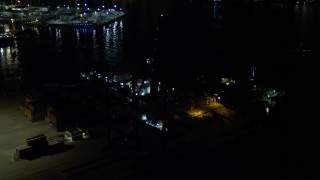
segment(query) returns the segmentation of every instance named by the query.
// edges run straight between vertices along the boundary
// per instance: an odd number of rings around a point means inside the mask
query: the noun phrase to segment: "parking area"
[[[49,122],[46,120],[42,120],[34,122],[29,121],[20,107],[24,97],[18,92],[7,93],[0,96],[0,169],[1,179],[29,179],[33,178],[42,179],[66,179],[61,173],[66,169],[77,167],[82,164],[90,162],[93,163],[102,157],[107,161],[114,156],[114,152],[104,150],[107,145],[107,142],[104,127],[88,128],[88,131],[93,134],[94,138],[83,138],[77,141],[68,141],[64,139],[65,131],[59,132],[49,126]],[[49,146],[46,152],[41,152],[40,155],[33,159],[15,159],[14,155],[16,150],[17,149],[27,145],[27,139],[40,134],[45,135]],[[64,147],[56,146],[62,141],[64,142]]]
[[[0,140],[1,146],[0,151],[0,155],[7,158],[11,158],[16,148],[21,146],[26,145],[26,139],[35,135],[43,133],[48,137],[55,136],[61,134],[61,132],[57,132],[48,125],[48,121],[44,120],[33,122],[29,121],[22,110],[20,108],[21,104],[23,100],[23,96],[17,92],[9,93],[4,96],[0,96]]]

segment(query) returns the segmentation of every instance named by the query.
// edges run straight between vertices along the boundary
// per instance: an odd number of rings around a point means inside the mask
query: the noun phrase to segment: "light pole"
[[[11,19],[12,25],[12,31],[15,32],[15,30],[14,19]]]

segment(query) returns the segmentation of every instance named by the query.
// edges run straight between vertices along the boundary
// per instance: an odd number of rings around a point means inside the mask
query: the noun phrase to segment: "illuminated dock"
[[[108,9],[102,8],[92,9],[86,8],[79,8],[59,7],[55,10],[51,10],[47,7],[42,7],[20,6],[13,6],[4,11],[0,12],[0,20],[1,22],[14,25],[15,24],[22,24],[28,26],[58,26],[85,27],[89,27],[103,25],[110,23],[126,14],[121,8],[119,10],[115,8]]]
[[[109,10],[111,9],[104,11],[93,11],[87,12],[83,11],[83,12],[75,14],[62,14],[59,19],[52,20],[48,20],[46,23],[50,26],[61,26],[82,27],[89,27],[103,25],[110,23],[124,16],[126,14],[125,13],[121,11]]]

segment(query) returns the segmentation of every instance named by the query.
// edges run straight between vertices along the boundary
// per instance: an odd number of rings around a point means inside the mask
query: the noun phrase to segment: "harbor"
[[[101,174],[107,179],[162,179],[168,177],[182,179],[186,177],[226,179],[242,178],[255,179],[286,178],[291,171],[291,167],[296,165],[308,167],[304,158],[287,156],[291,142],[291,126],[303,126],[297,130],[298,145],[303,140],[305,145],[310,142],[309,133],[300,136],[305,129],[302,120],[309,119],[307,112],[296,103],[308,101],[312,79],[310,68],[318,54],[318,46],[309,45],[318,39],[318,27],[313,24],[320,17],[316,6],[290,7],[273,4],[253,4],[243,5],[212,1],[174,1],[120,0],[116,2],[124,11],[110,3],[108,9],[101,6],[106,2],[97,2],[95,10],[89,3],[86,9],[82,3],[78,9],[76,0],[73,8],[57,6],[58,2],[48,2],[53,9],[42,8],[1,11],[3,21],[18,37],[13,44],[0,46],[0,133],[3,137],[0,152],[0,174],[3,179],[43,179],[72,179],[101,178]],[[22,15],[21,11],[30,12]],[[294,122],[295,117],[301,120]]]
[[[51,9],[48,7],[21,6],[20,6],[7,6],[4,11],[0,11],[0,23],[10,25],[13,31],[18,31],[17,24],[24,26],[34,27],[45,26],[59,26],[82,27],[91,27],[96,26],[105,25],[112,22],[117,19],[127,14],[121,10],[123,9],[117,9],[115,5],[114,8],[106,9],[108,8],[96,8],[96,9],[73,7],[74,8],[64,7],[59,7],[59,6],[55,9]]]
[[[64,14],[59,16],[61,17],[57,19],[53,19],[46,21],[46,24],[50,26],[61,26],[84,27],[88,27],[104,25],[110,23],[119,18],[120,18],[125,15],[125,13],[121,11],[115,11],[114,9],[111,9],[107,10],[98,11],[90,12],[86,12],[84,11],[78,14]]]

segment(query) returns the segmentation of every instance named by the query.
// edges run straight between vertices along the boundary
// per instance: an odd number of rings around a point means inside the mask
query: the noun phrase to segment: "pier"
[[[44,26],[59,26],[82,27],[91,27],[95,26],[104,25],[112,22],[119,18],[123,17],[126,13],[121,10],[111,9],[99,9],[69,8],[63,7],[52,10],[46,7],[37,7],[25,6],[21,7],[16,6],[1,12],[0,13],[0,21],[3,23],[11,24],[13,29],[15,24],[21,24],[25,26],[35,27]]]
[[[61,26],[82,27],[89,27],[103,25],[110,23],[124,16],[125,14],[124,12],[120,11],[110,10],[106,10],[108,11],[101,11],[99,12],[95,11],[88,15],[88,13],[84,12],[77,14],[71,14],[61,15],[59,19],[45,21],[48,26]]]

